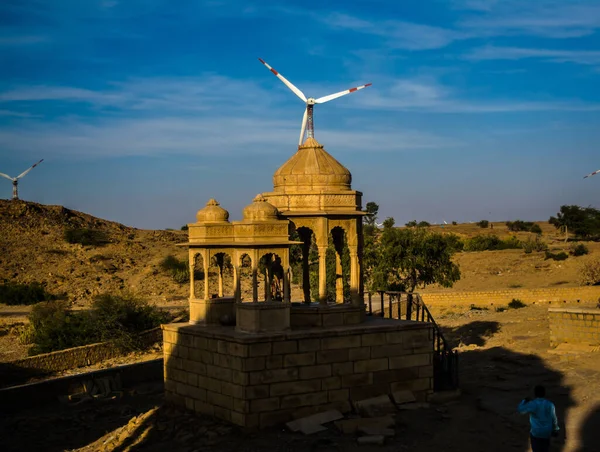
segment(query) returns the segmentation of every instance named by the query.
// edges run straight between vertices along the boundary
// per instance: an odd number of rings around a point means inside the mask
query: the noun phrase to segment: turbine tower
[[[311,97],[307,98],[301,90],[300,90],[274,69],[263,60],[259,58],[259,61],[264,65],[288,87],[293,92],[304,102],[307,103],[302,122],[299,145],[302,145],[306,131],[308,137],[314,138],[314,131],[313,110],[315,104],[321,104],[343,96],[362,89],[372,85],[370,83],[333,94],[321,97],[316,99]]]
[[[13,187],[12,199],[14,200],[18,200],[18,181],[26,175],[34,168],[44,160],[42,159],[36,163],[29,168],[25,171],[16,177],[11,177],[6,174],[0,172],[0,176],[4,177],[12,181]]]

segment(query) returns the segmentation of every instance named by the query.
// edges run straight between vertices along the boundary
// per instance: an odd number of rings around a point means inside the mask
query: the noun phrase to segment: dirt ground
[[[473,311],[452,307],[434,312],[449,339],[460,351],[460,384],[463,396],[457,401],[418,410],[400,411],[395,415],[395,437],[388,439],[384,446],[359,446],[355,436],[341,434],[332,425],[327,431],[307,436],[277,428],[259,432],[246,432],[210,419],[179,412],[164,407],[160,386],[139,388],[126,394],[123,398],[57,409],[40,409],[2,420],[0,431],[0,451],[58,451],[69,450],[86,451],[235,451],[390,451],[529,451],[527,418],[515,413],[516,406],[522,398],[529,395],[536,384],[546,385],[549,398],[556,403],[562,434],[554,443],[552,451],[600,451],[600,351],[587,348],[560,347],[550,351],[546,308],[534,305],[521,309],[502,312],[488,311]]]

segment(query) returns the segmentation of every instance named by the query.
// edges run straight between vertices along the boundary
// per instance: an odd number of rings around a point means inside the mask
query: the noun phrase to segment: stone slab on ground
[[[309,423],[305,423],[307,424],[303,424],[300,428],[299,431],[305,435],[309,435],[323,431],[327,430],[327,428],[320,424]]]
[[[382,435],[375,435],[373,436],[367,436],[359,437],[357,441],[359,445],[383,445],[385,442],[385,437]]]
[[[359,426],[358,431],[362,434],[369,436],[374,436],[395,437],[395,431],[390,428],[382,428],[379,426]]]
[[[452,391],[442,391],[433,393],[428,397],[428,402],[434,404],[444,404],[450,402],[455,401],[459,399],[461,395],[460,389]]]
[[[394,402],[398,405],[406,403],[416,402],[416,399],[412,391],[406,390],[399,390],[401,391],[396,391],[392,393],[392,397]]]
[[[411,410],[426,409],[430,407],[430,403],[420,402],[414,402],[412,403],[407,403],[399,405],[398,404],[398,409],[401,410]]]
[[[303,429],[309,430],[313,426],[319,426],[323,424],[339,420],[344,418],[343,414],[336,410],[330,410],[323,412],[319,413],[292,421],[288,422],[286,425],[291,431],[295,432],[300,431]]]
[[[370,417],[374,417],[383,415],[395,412],[397,410],[388,395],[383,395],[377,397],[366,399],[359,401],[355,402],[355,406],[359,413],[364,416]]]
[[[391,416],[381,416],[383,417],[361,418],[356,418],[337,421],[334,425],[344,434],[353,434],[359,431],[359,429],[370,428],[387,429],[395,424],[394,418]]]

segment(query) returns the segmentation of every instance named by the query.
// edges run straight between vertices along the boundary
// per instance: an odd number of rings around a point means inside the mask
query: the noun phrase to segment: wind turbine
[[[13,185],[13,190],[12,199],[14,200],[18,200],[18,181],[26,175],[34,168],[44,160],[42,159],[33,165],[28,169],[16,177],[11,177],[6,174],[0,172],[0,176],[4,177],[7,179],[11,180]]]
[[[598,171],[595,171],[583,177],[584,179],[595,175],[599,173],[600,173],[600,170],[596,170]]]
[[[288,87],[293,92],[304,102],[307,103],[302,122],[299,145],[302,145],[305,133],[307,130],[307,137],[314,137],[313,109],[315,104],[321,104],[335,99],[370,86],[371,86],[371,83],[366,84],[333,94],[321,97],[316,99],[311,97],[307,98],[302,92],[263,60],[259,58],[259,61],[264,65]]]

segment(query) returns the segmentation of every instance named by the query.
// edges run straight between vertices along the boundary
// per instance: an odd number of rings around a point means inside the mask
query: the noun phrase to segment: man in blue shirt
[[[535,399],[526,398],[519,403],[518,412],[524,414],[529,414],[531,427],[530,436],[532,452],[549,452],[550,448],[550,437],[558,435],[559,428],[554,404],[545,398],[545,387],[537,385],[534,389]]]

